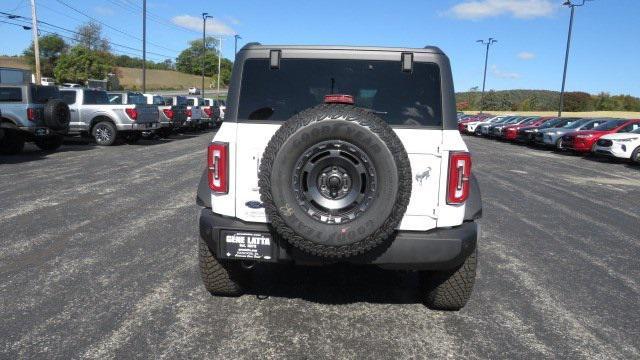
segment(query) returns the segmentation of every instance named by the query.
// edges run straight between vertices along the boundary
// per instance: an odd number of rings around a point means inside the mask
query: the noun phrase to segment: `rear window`
[[[182,96],[177,96],[176,99],[176,105],[181,106],[187,106],[188,102],[186,97]]]
[[[594,128],[594,130],[599,131],[606,131],[614,129],[624,124],[628,120],[611,120],[599,126]]]
[[[62,99],[66,104],[70,105],[75,104],[76,100],[76,91],[60,91],[62,98]]]
[[[123,95],[121,94],[108,94],[108,100],[110,104],[116,104],[120,105],[123,104]]]
[[[46,103],[49,99],[60,99],[61,96],[57,87],[51,86],[36,86],[31,86],[31,95],[32,99],[31,100],[33,103],[42,104]]]
[[[131,104],[142,105],[147,104],[147,102],[146,98],[143,94],[137,93],[128,93],[127,100],[127,104]]]
[[[353,96],[356,106],[372,110],[391,125],[419,126],[442,126],[441,96],[439,67],[435,64],[415,62],[413,72],[402,72],[400,61],[301,59],[282,59],[278,70],[270,70],[269,59],[248,59],[244,65],[238,114],[238,121],[264,120],[275,121],[284,121],[296,113],[324,102],[324,96],[330,94],[344,94]]]
[[[187,99],[187,105],[190,106],[195,106],[196,101],[197,100],[193,99],[189,98],[191,99]]]
[[[100,105],[109,104],[110,102],[106,92],[97,90],[84,90],[84,104],[91,105]]]
[[[22,100],[22,89],[19,87],[3,87],[1,88],[0,89],[0,102],[21,102]]]
[[[152,101],[154,105],[164,105],[164,98],[161,96],[153,96],[153,100]]]

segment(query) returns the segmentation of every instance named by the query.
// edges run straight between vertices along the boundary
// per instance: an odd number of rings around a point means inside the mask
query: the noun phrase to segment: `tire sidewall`
[[[117,131],[114,125],[109,122],[103,121],[102,121],[93,126],[91,134],[98,145],[105,146],[109,146],[114,144],[116,140],[117,136]],[[107,141],[100,141],[96,136],[96,132],[99,127],[107,127],[111,130],[112,134],[111,138]]]

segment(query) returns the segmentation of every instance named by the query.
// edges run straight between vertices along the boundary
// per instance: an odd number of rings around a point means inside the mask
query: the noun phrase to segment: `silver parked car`
[[[578,119],[563,126],[558,128],[552,128],[540,130],[541,137],[543,145],[561,148],[562,136],[571,132],[586,130],[590,130],[600,125],[610,119],[590,119],[587,118],[583,119]]]

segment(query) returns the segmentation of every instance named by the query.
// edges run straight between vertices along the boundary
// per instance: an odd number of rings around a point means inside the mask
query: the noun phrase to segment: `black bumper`
[[[445,229],[436,229],[424,232],[414,231],[398,231],[392,240],[366,254],[345,259],[335,260],[313,256],[292,247],[278,235],[269,224],[245,222],[240,220],[219,215],[214,213],[208,208],[203,208],[200,215],[200,236],[219,259],[222,247],[220,239],[220,234],[222,230],[261,232],[267,232],[272,234],[274,241],[272,257],[268,262],[285,263],[294,263],[302,265],[322,265],[336,263],[369,264],[391,269],[416,270],[440,270],[454,268],[462,263],[475,248],[479,234],[479,225],[474,222],[466,222],[459,226]]]

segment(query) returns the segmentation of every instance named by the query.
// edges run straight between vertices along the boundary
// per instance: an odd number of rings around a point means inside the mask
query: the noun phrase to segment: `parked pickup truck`
[[[129,94],[123,96],[122,104],[117,104],[118,100],[114,100],[115,104],[110,103],[107,92],[100,90],[82,88],[78,89],[73,88],[60,90],[64,100],[70,106],[71,118],[69,132],[93,137],[98,145],[106,146],[113,145],[117,139],[121,138],[129,142],[136,142],[141,136],[143,131],[151,131],[159,128],[157,106],[149,105],[141,94],[136,98],[136,94],[129,98]]]
[[[187,109],[186,102],[178,102],[178,105],[171,105],[171,103],[166,103],[164,98],[162,96],[155,94],[144,94],[147,104],[155,105],[158,106],[160,127],[155,133],[161,137],[168,137],[171,133],[173,128],[182,127],[187,118],[186,111]]]
[[[171,96],[171,102],[172,106],[181,104],[185,104],[187,107],[186,113],[187,117],[185,122],[182,127],[184,129],[193,129],[200,128],[202,121],[203,115],[204,115],[202,110],[198,103],[194,101],[190,101],[188,97],[182,96]]]
[[[22,151],[25,141],[33,142],[41,149],[47,151],[53,151],[62,145],[63,137],[67,132],[69,127],[69,108],[61,99],[61,95],[56,87],[30,84],[20,84],[16,85],[2,84],[0,88],[0,152],[6,154],[16,154]]]
[[[209,107],[210,116],[213,120],[213,126],[218,127],[221,125],[224,118],[224,111],[226,107],[223,101],[216,100],[212,98],[204,98],[204,106]]]

